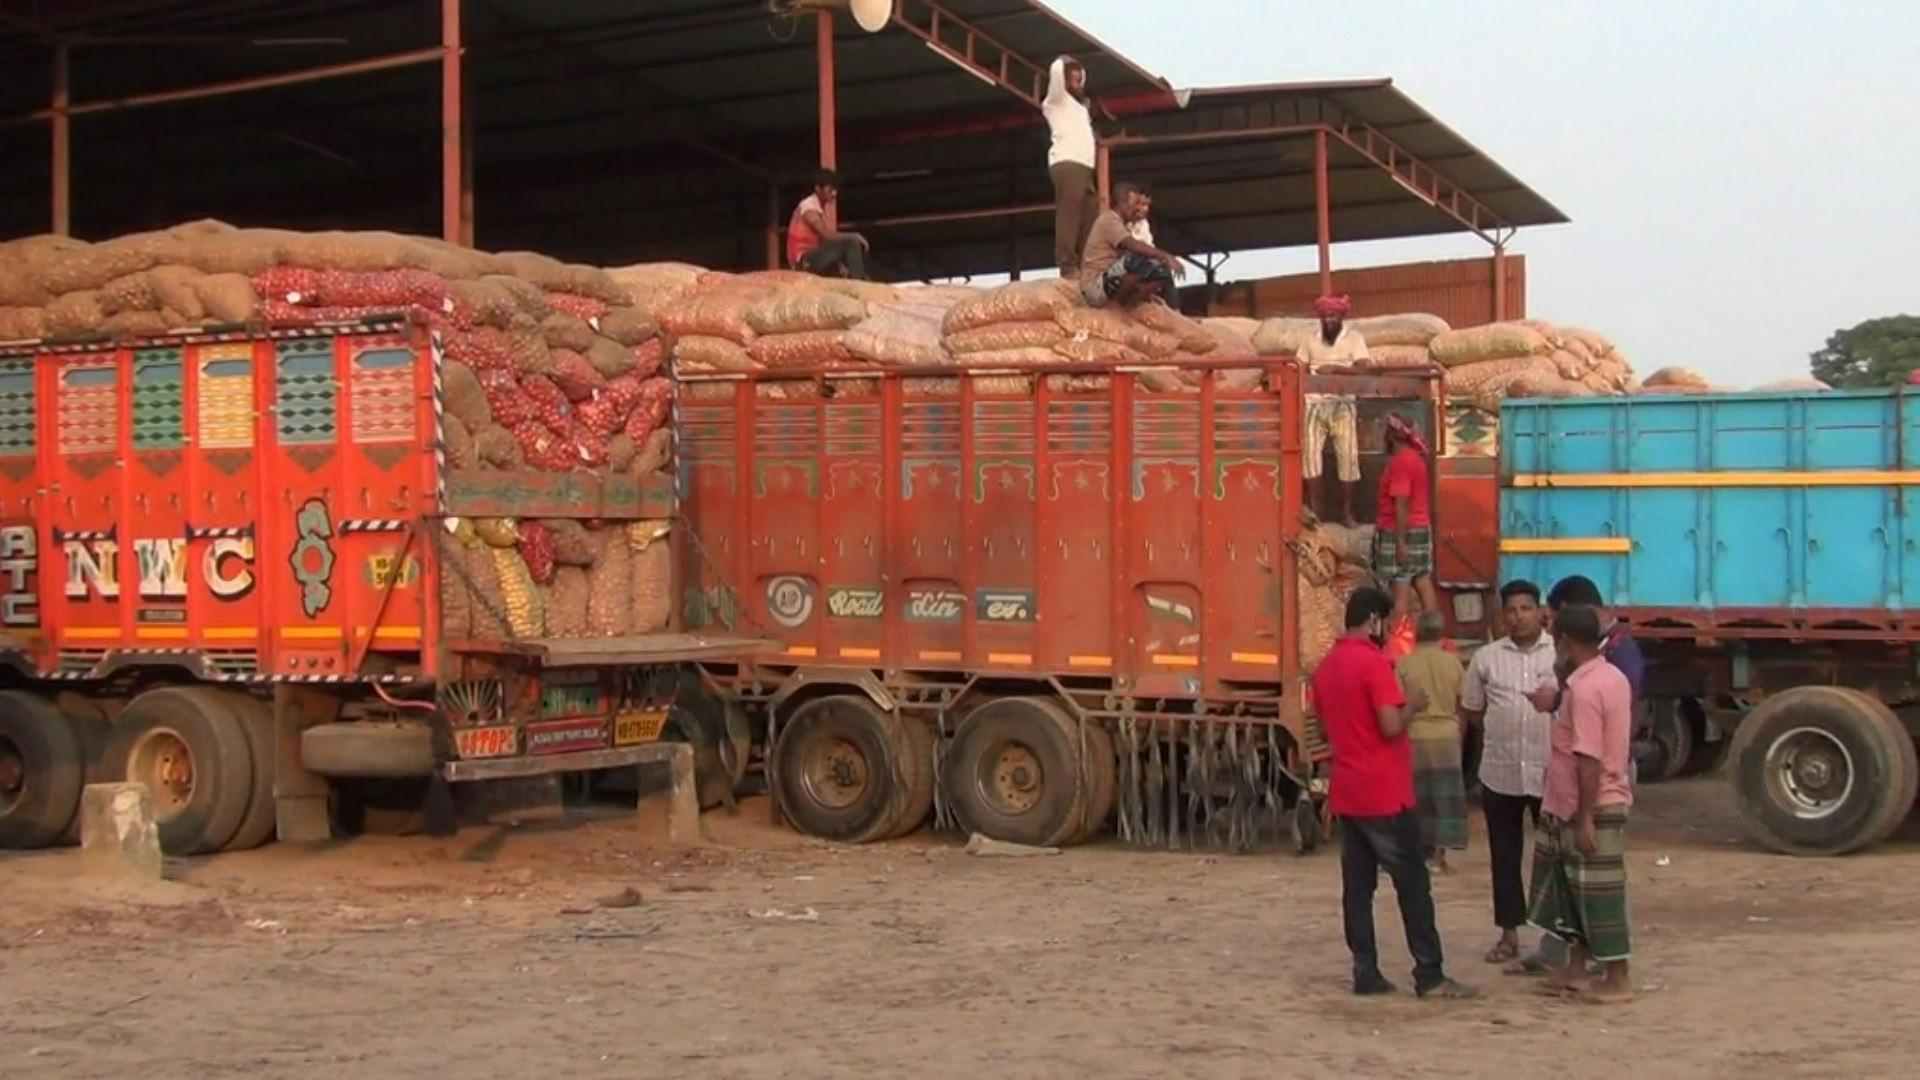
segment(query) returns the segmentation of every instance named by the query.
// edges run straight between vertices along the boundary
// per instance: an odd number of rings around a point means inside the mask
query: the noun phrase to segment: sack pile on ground
[[[630,303],[631,290],[600,269],[566,264],[536,253],[482,253],[432,239],[373,232],[296,233],[204,221],[97,243],[42,236],[0,245],[0,338],[129,339],[222,325],[312,325],[405,311],[425,312],[442,338],[443,441],[450,468],[629,474],[643,479],[670,466],[672,385],[661,370],[664,358],[656,313]],[[591,619],[577,574],[559,575],[566,564],[582,570],[580,553],[627,543],[624,524],[590,530],[575,522],[507,522],[458,533],[441,598],[449,636],[542,636],[551,628],[598,634],[641,633],[665,628],[665,613],[636,621],[626,611]],[[651,613],[672,582],[663,578],[644,582]],[[630,572],[615,582],[629,601],[642,585]]]

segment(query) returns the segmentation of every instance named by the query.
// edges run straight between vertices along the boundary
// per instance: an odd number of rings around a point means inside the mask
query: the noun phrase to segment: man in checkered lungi
[[[1555,614],[1555,650],[1572,663],[1559,710],[1552,723],[1549,756],[1532,872],[1529,922],[1568,946],[1567,969],[1549,977],[1549,987],[1590,1002],[1609,1003],[1630,999],[1630,936],[1625,859],[1626,827],[1633,798],[1629,770],[1633,696],[1626,676],[1602,655],[1603,632],[1596,609],[1577,605]],[[1604,973],[1598,981],[1587,981],[1587,960],[1598,961]]]

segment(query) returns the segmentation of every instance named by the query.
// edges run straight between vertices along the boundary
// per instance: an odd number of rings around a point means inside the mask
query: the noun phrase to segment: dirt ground
[[[977,858],[933,833],[862,849],[819,844],[768,825],[764,801],[707,819],[714,843],[691,851],[666,847],[652,816],[596,814],[548,825],[467,830],[453,840],[377,837],[171,863],[171,882],[131,890],[77,877],[75,851],[0,856],[0,1039],[8,1076],[607,1076],[800,1077],[994,1074],[1004,1076],[1486,1076],[1495,1052],[1569,1076],[1906,1076],[1920,1050],[1920,975],[1911,961],[1920,837],[1843,860],[1794,860],[1764,853],[1742,839],[1724,788],[1709,779],[1645,789],[1630,858],[1640,1000],[1600,1008],[1547,1000],[1480,961],[1490,939],[1484,847],[1477,832],[1458,873],[1436,885],[1451,970],[1488,991],[1484,1001],[1460,1004],[1350,998],[1338,908],[1337,855],[1213,855],[1140,851],[1110,841],[1043,858]],[[1406,984],[1408,962],[1385,884],[1378,909],[1389,974]],[[604,905],[631,888],[637,904]]]

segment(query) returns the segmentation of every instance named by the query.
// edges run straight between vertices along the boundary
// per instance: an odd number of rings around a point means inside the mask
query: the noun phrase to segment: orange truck
[[[0,347],[0,824],[0,847],[37,847],[74,835],[82,784],[131,778],[151,790],[165,851],[189,855],[330,834],[344,808],[389,797],[414,805],[441,783],[510,780],[630,766],[662,757],[657,740],[677,731],[737,773],[746,755],[718,712],[677,708],[694,660],[734,656],[756,643],[735,636],[664,633],[613,639],[480,641],[441,632],[441,579],[466,565],[449,554],[461,519],[532,516],[609,522],[672,519],[676,502],[671,479],[451,469],[441,450],[441,355],[435,330],[422,318],[397,316],[341,325],[174,335],[142,343]]]

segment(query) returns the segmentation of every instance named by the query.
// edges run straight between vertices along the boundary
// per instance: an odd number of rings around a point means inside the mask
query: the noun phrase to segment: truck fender
[[[897,702],[877,678],[868,670],[831,670],[800,668],[789,675],[768,701],[769,707],[776,712],[783,711],[787,701],[804,690],[811,696],[827,688],[845,688],[856,689],[865,694],[883,711],[891,712],[896,709]]]

